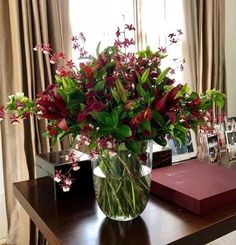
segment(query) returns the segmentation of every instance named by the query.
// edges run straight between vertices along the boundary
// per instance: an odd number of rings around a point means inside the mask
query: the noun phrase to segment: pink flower
[[[11,116],[10,117],[11,124],[15,125],[13,124],[18,124],[19,123],[18,118],[19,117],[15,115],[17,114],[14,114]]]
[[[121,33],[120,32],[120,28],[118,26],[117,29],[116,33],[115,33],[117,37],[119,37]]]
[[[71,68],[75,67],[75,65],[73,61],[72,60],[68,60],[66,63],[66,65],[69,69],[73,69]]]
[[[44,44],[41,49],[44,54],[50,54],[50,53],[52,49],[50,48],[50,44]]]
[[[125,29],[131,30],[135,30],[135,28],[131,23],[130,25],[126,24],[125,25]]]
[[[5,119],[5,115],[4,106],[0,106],[0,121],[1,121]]]
[[[56,181],[58,183],[62,181],[62,174],[61,176],[62,172],[61,170],[58,171],[57,169],[55,172],[54,181]]]

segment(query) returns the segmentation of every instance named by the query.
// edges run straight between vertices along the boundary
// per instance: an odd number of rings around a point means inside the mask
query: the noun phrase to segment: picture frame
[[[209,162],[212,163],[216,164],[221,162],[220,149],[219,145],[218,134],[216,133],[212,134],[206,134],[207,149]]]
[[[236,159],[236,131],[229,130],[231,131],[227,131],[225,132],[227,143],[227,147],[229,154],[229,159],[231,160]]]
[[[229,117],[227,118],[225,123],[226,127],[226,131],[236,131],[236,116],[234,117]]]
[[[172,151],[172,163],[175,163],[193,158],[195,158],[196,157],[198,152],[197,147],[196,140],[196,136],[192,129],[190,129],[187,134],[186,141],[185,139],[185,144],[180,144],[177,140],[170,137],[167,138],[167,147],[169,147]]]

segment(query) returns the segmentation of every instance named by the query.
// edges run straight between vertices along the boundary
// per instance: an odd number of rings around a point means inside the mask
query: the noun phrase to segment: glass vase
[[[114,220],[123,221],[131,220],[139,216],[143,211],[148,203],[150,190],[152,162],[152,141],[142,141],[144,142],[139,142],[140,150],[136,153],[129,151],[124,145],[120,144],[113,153],[108,150],[102,150],[98,158],[92,161],[93,171],[93,179],[96,198],[98,205],[104,214],[109,218]]]

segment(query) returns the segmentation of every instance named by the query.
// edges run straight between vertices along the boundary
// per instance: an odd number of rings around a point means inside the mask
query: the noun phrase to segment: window
[[[101,42],[101,49],[109,45],[113,45],[115,36],[115,33],[118,26],[123,26],[125,20],[125,23],[133,23],[133,0],[101,0],[97,1],[91,0],[70,0],[70,12],[72,27],[72,33],[77,36],[80,32],[84,33],[86,39],[86,43],[85,47],[88,52],[93,55],[96,53],[96,47],[100,40]],[[75,52],[72,56],[74,60],[77,58]]]
[[[72,27],[72,31],[73,35],[77,35],[81,32],[83,32],[86,38],[86,43],[85,47],[89,54],[95,55],[97,43],[102,40],[101,49],[113,43],[117,26],[123,26],[125,22],[128,24],[135,23],[138,37],[138,46],[142,49],[149,45],[152,50],[157,50],[159,46],[166,47],[168,39],[167,36],[178,29],[180,29],[184,32],[183,0],[101,0],[97,1],[91,0],[70,0],[70,12]],[[182,42],[168,47],[168,52],[169,56],[163,62],[163,67],[171,66],[176,66],[172,60],[177,58],[181,60],[182,56],[184,39]],[[183,81],[183,73],[176,69],[174,76],[177,81]],[[77,55],[74,51],[72,57],[74,61],[78,57]],[[135,12],[137,16],[133,16]]]

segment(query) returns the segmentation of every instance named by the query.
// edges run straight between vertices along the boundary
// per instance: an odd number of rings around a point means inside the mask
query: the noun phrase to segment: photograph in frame
[[[236,131],[226,131],[225,133],[227,142],[227,146],[229,154],[229,159],[231,160],[236,159]]]
[[[193,158],[197,156],[197,150],[196,137],[194,132],[192,131],[194,130],[190,130],[187,134],[186,139],[184,144],[179,144],[181,143],[177,140],[171,137],[167,137],[167,147],[169,147],[172,151],[172,162],[174,163],[182,161]]]
[[[228,117],[226,120],[226,124],[225,122],[226,126],[226,131],[236,131],[236,117]]]
[[[206,134],[207,143],[208,149],[209,162],[212,163],[220,163],[220,152],[218,140],[218,134],[216,133],[214,134],[209,134],[211,135]]]

